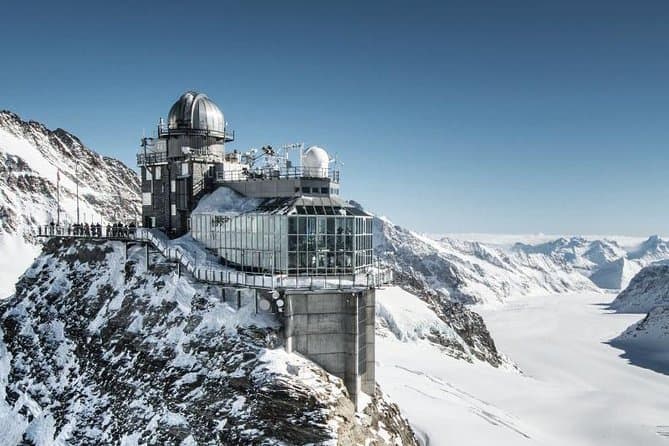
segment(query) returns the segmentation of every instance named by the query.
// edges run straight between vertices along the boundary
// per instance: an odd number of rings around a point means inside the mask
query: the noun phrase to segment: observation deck
[[[332,168],[323,169],[307,168],[299,166],[297,167],[272,167],[266,166],[260,168],[237,170],[239,171],[218,171],[216,174],[216,182],[220,183],[246,181],[252,181],[274,179],[328,179],[334,183],[339,184],[340,180],[340,171]]]
[[[186,127],[171,128],[166,124],[162,125],[158,125],[158,138],[168,138],[171,136],[181,135],[198,136],[209,137],[214,138],[226,143],[231,142],[235,140],[235,131],[226,129],[221,131],[208,129],[201,129]]]

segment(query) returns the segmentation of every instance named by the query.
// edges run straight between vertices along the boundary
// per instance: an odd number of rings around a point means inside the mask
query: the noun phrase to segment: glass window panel
[[[308,235],[306,238],[307,249],[305,250],[311,251],[315,251],[316,249],[316,237],[312,235]]]
[[[337,217],[335,218],[336,224],[336,233],[339,234],[343,234],[345,231],[345,225],[346,227],[345,218],[343,217]]]
[[[307,229],[306,233],[309,234],[315,234],[316,232],[316,218],[314,217],[307,217]]]
[[[288,217],[288,225],[289,223],[288,232],[290,234],[297,234],[297,223],[298,217]]]
[[[346,234],[352,234],[353,232],[353,219],[351,218],[345,218],[346,230],[345,229]]]
[[[318,233],[321,234],[326,234],[327,232],[327,221],[325,217],[320,217],[317,219]]]

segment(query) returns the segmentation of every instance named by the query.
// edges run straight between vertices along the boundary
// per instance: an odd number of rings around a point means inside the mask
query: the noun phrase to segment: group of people
[[[45,233],[42,234],[42,227],[39,228],[39,235],[65,235],[70,236],[108,238],[134,238],[136,231],[136,226],[134,222],[127,225],[120,223],[109,224],[105,227],[99,223],[87,224],[89,223],[79,224],[72,224],[64,227],[56,225],[53,221],[45,228]]]

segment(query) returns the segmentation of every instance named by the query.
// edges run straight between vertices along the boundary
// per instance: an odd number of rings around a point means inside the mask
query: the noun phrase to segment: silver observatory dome
[[[225,122],[223,113],[217,105],[204,94],[193,91],[186,91],[174,104],[170,110],[168,118],[168,126],[170,131],[179,130],[189,130],[204,131],[223,134],[225,133]]]

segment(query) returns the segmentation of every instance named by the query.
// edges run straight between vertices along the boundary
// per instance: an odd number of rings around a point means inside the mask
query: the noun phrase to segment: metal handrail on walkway
[[[380,266],[363,273],[344,275],[322,276],[291,276],[284,274],[268,274],[244,272],[213,263],[199,264],[195,258],[197,254],[190,253],[181,246],[170,246],[170,240],[160,230],[125,226],[109,226],[85,225],[78,228],[74,225],[64,226],[48,225],[39,227],[37,236],[51,238],[68,238],[93,240],[132,241],[148,243],[170,261],[179,262],[197,281],[216,284],[273,290],[278,288],[291,289],[345,289],[372,288],[391,283],[393,279],[392,270],[386,266]]]

